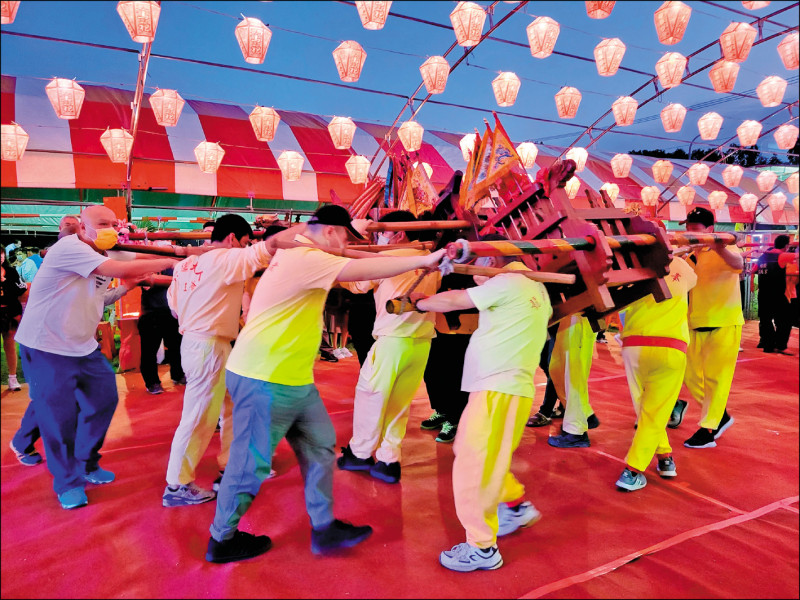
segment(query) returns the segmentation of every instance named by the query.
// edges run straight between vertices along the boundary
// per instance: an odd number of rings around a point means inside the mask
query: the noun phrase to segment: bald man
[[[100,350],[94,335],[108,297],[108,285],[112,278],[134,279],[172,267],[177,261],[166,258],[143,261],[118,261],[109,259],[104,252],[116,243],[115,214],[104,206],[91,206],[84,211],[79,235],[66,235],[52,246],[30,290],[28,303],[17,333],[25,376],[30,385],[31,406],[35,413],[45,447],[48,468],[53,476],[53,487],[63,509],[71,509],[86,505],[89,501],[84,490],[86,483],[100,484],[113,482],[115,474],[99,467],[100,450],[118,401],[115,373]]]
[[[80,221],[77,216],[71,215],[64,215],[59,222],[59,239],[68,235],[76,234],[80,232]]]

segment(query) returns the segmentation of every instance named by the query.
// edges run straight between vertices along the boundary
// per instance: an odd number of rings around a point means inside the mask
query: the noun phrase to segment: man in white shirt
[[[116,243],[115,214],[104,206],[91,206],[84,211],[80,235],[67,235],[52,246],[30,289],[29,299],[17,333],[25,376],[30,385],[30,394],[46,452],[48,468],[54,479],[53,487],[63,508],[72,509],[89,503],[84,490],[87,481],[94,484],[110,483],[115,474],[99,467],[100,451],[118,401],[114,371],[99,349],[94,335],[101,317],[111,278],[134,278],[166,269],[175,264],[174,258],[124,262],[109,259],[104,252]]]
[[[216,220],[210,242],[210,250],[199,256],[192,256],[176,265],[167,295],[168,304],[178,320],[181,335],[181,362],[186,378],[183,412],[172,442],[162,502],[163,507],[194,505],[214,500],[216,493],[195,485],[196,467],[206,450],[219,421],[221,445],[217,459],[221,475],[227,463],[232,439],[230,398],[226,398],[225,365],[231,350],[231,342],[237,337],[245,281],[269,264],[270,254],[264,242],[249,246],[253,233],[247,221],[238,214],[226,214]]]

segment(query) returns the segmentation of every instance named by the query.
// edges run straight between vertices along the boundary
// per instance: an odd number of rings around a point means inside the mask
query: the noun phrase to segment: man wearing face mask
[[[87,483],[100,484],[112,482],[115,474],[99,467],[100,449],[118,401],[115,373],[100,350],[94,336],[105,303],[110,301],[108,286],[112,278],[133,279],[170,268],[176,261],[168,258],[126,262],[109,259],[104,252],[116,243],[115,214],[104,206],[92,206],[83,211],[80,235],[66,235],[51,247],[31,287],[27,307],[17,333],[25,375],[30,384],[30,420],[34,418],[41,431],[47,458],[47,465],[54,479],[53,487],[63,508],[72,509],[89,503],[84,488]],[[113,292],[117,299],[127,291],[126,285]]]
[[[404,296],[416,284],[415,291],[428,295],[435,293],[441,278],[438,270],[420,279],[424,272],[411,271],[385,279],[361,281],[341,284],[353,293],[365,293],[374,289],[377,314],[372,334],[376,341],[372,347],[361,369],[354,400],[353,435],[337,462],[339,469],[355,471],[369,471],[370,475],[388,483],[398,483],[401,474],[400,446],[405,434],[411,402],[422,380],[434,332],[434,315],[423,315],[412,312],[391,315],[386,309],[387,301]],[[416,237],[412,232],[384,232],[378,238],[381,245],[407,242]],[[395,211],[383,217],[380,222],[412,222],[417,220],[410,211]],[[430,251],[408,248],[380,252],[381,256],[426,256]],[[371,457],[374,451],[377,462]]]

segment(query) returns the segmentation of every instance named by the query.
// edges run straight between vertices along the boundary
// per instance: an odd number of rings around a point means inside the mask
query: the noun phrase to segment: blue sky
[[[231,2],[165,1],[152,53],[212,62],[340,84],[331,53],[342,40],[357,40],[368,54],[359,82],[340,87],[153,57],[147,79],[148,93],[157,87],[177,89],[183,97],[252,106],[257,104],[330,116],[341,115],[364,121],[391,124],[404,106],[404,99],[354,90],[356,86],[408,97],[421,82],[419,67],[428,56],[443,54],[455,39],[452,30],[391,15],[383,29],[371,32],[362,27],[354,5],[342,2]],[[425,128],[464,133],[480,128],[493,109],[557,122],[552,124],[514,116],[500,117],[512,139],[538,141],[560,146],[571,146],[588,125],[605,113],[617,97],[632,93],[651,77],[621,70],[613,77],[599,77],[594,62],[554,55],[542,60],[531,57],[524,29],[537,16],[547,15],[562,24],[555,50],[592,59],[594,47],[604,38],[619,37],[628,47],[621,66],[653,74],[656,61],[666,52],[675,51],[688,55],[715,40],[732,21],[750,22],[786,7],[793,7],[762,25],[765,37],[797,24],[797,2],[776,2],[756,11],[745,10],[740,2],[687,2],[694,9],[683,41],[670,47],[658,43],[652,15],[662,2],[617,2],[611,16],[601,21],[588,18],[584,2],[530,2],[492,34],[521,46],[486,39],[450,76],[446,91],[431,100],[464,105],[476,110],[427,103],[416,118]],[[697,134],[696,119],[712,109],[726,118],[717,143],[733,135],[743,119],[761,119],[777,109],[761,107],[754,88],[768,75],[778,75],[790,82],[783,102],[798,101],[798,71],[786,71],[775,50],[782,36],[755,46],[741,68],[734,92],[749,94],[752,98],[714,93],[706,70],[687,80],[709,89],[679,85],[640,109],[634,126],[613,129],[594,144],[597,149],[622,152],[643,148],[686,149]],[[41,79],[43,87],[53,76],[75,78],[80,82],[134,89],[138,67],[136,54],[3,35],[2,74]],[[3,32],[19,32],[136,49],[116,12],[116,2],[35,2],[22,1],[15,23],[3,26]],[[260,18],[274,33],[264,64],[245,64],[233,34],[241,15]],[[450,26],[449,15],[457,2],[394,2],[392,13]],[[491,89],[491,80],[501,71],[515,71],[523,83],[515,106],[499,110]],[[557,115],[553,96],[564,84],[578,88],[584,95],[576,118],[562,121]],[[665,134],[658,115],[662,108],[675,101],[690,109],[681,132]],[[692,71],[721,57],[718,43],[689,60]],[[519,3],[497,3],[493,19],[498,21]],[[791,119],[786,109],[764,123],[765,130]],[[640,103],[655,94],[652,84],[634,96]],[[771,134],[761,139],[762,151],[776,149]],[[447,58],[452,65],[464,51],[458,46]],[[614,121],[610,114],[598,124],[599,132]],[[693,147],[711,147],[697,137]],[[576,145],[586,146],[590,140],[585,135]],[[408,109],[401,120],[411,117]]]

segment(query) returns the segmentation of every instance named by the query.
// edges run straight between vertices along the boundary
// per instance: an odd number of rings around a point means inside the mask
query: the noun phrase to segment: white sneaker
[[[526,501],[511,509],[505,502],[498,505],[498,516],[499,526],[497,534],[498,537],[510,534],[521,527],[527,527],[532,525],[540,519],[542,515],[530,502]]]
[[[193,505],[204,503],[212,500],[216,497],[216,493],[199,487],[193,482],[188,484],[179,486],[177,490],[170,490],[167,486],[162,497],[162,505],[165,507],[171,507]]]
[[[8,386],[10,391],[20,391],[21,387],[17,379],[16,375],[8,375]]]
[[[491,570],[499,568],[503,565],[503,560],[496,545],[486,549],[480,549],[465,542],[454,546],[450,551],[444,551],[440,553],[440,564],[449,569],[460,572],[468,572],[476,570]]]

